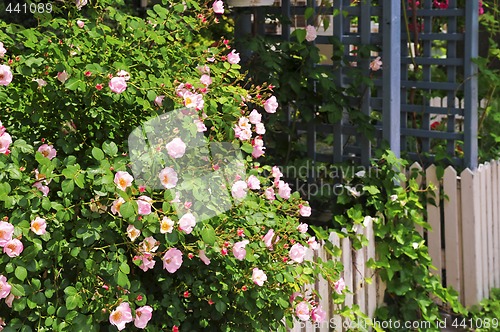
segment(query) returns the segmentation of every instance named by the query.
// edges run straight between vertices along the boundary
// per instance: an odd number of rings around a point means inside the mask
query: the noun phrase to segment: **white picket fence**
[[[419,178],[423,185],[434,183],[436,198],[442,191],[447,197],[441,201],[436,199],[437,206],[427,203],[428,221],[433,231],[419,231],[426,237],[430,255],[436,268],[435,274],[443,278],[445,285],[450,286],[459,292],[461,301],[466,307],[475,304],[488,297],[492,288],[500,287],[500,161],[492,161],[481,165],[473,171],[466,169],[459,174],[450,166],[446,168],[442,180],[438,181],[436,174],[436,168],[433,164],[425,170],[425,177]],[[422,170],[420,164],[414,163],[410,168]]]
[[[358,233],[364,235],[368,239],[369,245],[358,250],[352,250],[351,241],[347,238],[340,239],[336,233],[330,233],[330,240],[333,245],[339,247],[342,251],[342,256],[340,259],[344,267],[343,277],[348,291],[343,305],[350,307],[357,304],[363,312],[369,317],[373,317],[375,310],[383,297],[384,291],[374,272],[366,267],[366,263],[370,258],[375,260],[375,240],[371,222],[364,227],[359,226]],[[339,307],[333,303],[331,295],[334,291],[332,285],[322,278],[319,278],[314,285],[309,285],[305,291],[314,289],[320,296],[317,300],[321,306],[327,313],[327,317],[325,321],[321,323],[306,322],[296,321],[293,329],[289,330],[291,332],[319,332],[344,331],[347,329],[342,329],[342,318],[334,312],[338,312]],[[332,259],[322,246],[315,252],[308,250],[308,254],[307,259],[313,260],[319,257],[323,260]],[[367,278],[371,278],[371,282],[367,282]]]

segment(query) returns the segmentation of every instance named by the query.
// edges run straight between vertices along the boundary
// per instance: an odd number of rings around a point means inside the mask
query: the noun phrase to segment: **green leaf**
[[[66,306],[68,310],[72,310],[82,305],[82,299],[80,295],[78,294],[75,295],[72,295],[67,297],[66,300]]]
[[[308,9],[307,7],[304,14],[305,20],[307,20],[313,16],[314,14],[314,9],[312,7],[308,7]]]
[[[27,276],[27,272],[26,268],[25,268],[21,266],[17,266],[15,270],[15,275],[20,281],[24,281],[25,280]]]
[[[71,78],[66,82],[65,87],[70,90],[77,90],[80,84],[80,81],[76,78]]]
[[[73,192],[74,188],[74,181],[70,179],[66,179],[62,182],[61,187],[63,192],[65,193],[69,193]],[[50,202],[49,203],[50,205]],[[43,204],[42,205],[43,207]]]
[[[130,288],[130,282],[126,274],[120,271],[118,271],[116,275],[116,281],[119,286],[127,288]]]
[[[22,285],[16,284],[11,284],[10,282],[11,288],[11,293],[15,296],[20,296],[18,297],[25,296],[25,291]]]
[[[112,157],[117,155],[118,151],[118,147],[117,146],[114,142],[108,143],[104,142],[102,146],[103,151],[108,155]]]
[[[97,160],[103,160],[105,156],[104,157],[104,152],[100,149],[96,147],[95,146],[92,150],[92,156]]]
[[[301,43],[305,40],[306,34],[306,30],[304,29],[298,29],[294,30],[295,37],[296,37],[298,42]]]
[[[64,289],[64,293],[69,296],[76,295],[78,292],[76,288],[72,286],[69,286]]]
[[[225,312],[227,307],[226,303],[225,303],[222,301],[217,301],[215,304],[216,309],[219,313],[223,313]]]
[[[216,235],[215,231],[211,225],[207,225],[202,229],[201,234],[203,240],[206,244],[211,246],[214,245],[216,239]]]
[[[131,202],[124,202],[120,207],[120,214],[121,214],[123,218],[129,218],[135,215],[135,211],[134,204]]]

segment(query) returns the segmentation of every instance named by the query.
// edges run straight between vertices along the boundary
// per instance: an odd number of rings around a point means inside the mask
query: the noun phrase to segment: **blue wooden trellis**
[[[381,121],[375,125],[376,146],[383,138],[395,154],[426,163],[433,161],[432,146],[437,142],[446,147],[446,153],[455,165],[473,168],[477,167],[477,68],[472,60],[478,56],[478,1],[465,1],[464,7],[459,8],[457,0],[448,0],[448,8],[434,8],[434,1],[428,0],[419,1],[419,6],[414,6],[412,0],[395,1],[391,0],[335,0],[329,10],[331,14],[337,11],[344,14],[333,16],[333,34],[344,46],[344,59],[348,62],[355,62],[365,75],[370,75],[369,64],[373,58],[360,58],[351,52],[353,48],[363,45],[372,45],[378,49],[383,62],[383,69],[380,74],[373,77],[374,89],[364,89],[359,95],[362,112],[368,115],[373,111],[381,113]],[[350,123],[347,114],[340,123],[333,125],[309,123],[297,128],[307,129],[308,156],[315,161],[340,162],[352,159],[367,165],[372,155],[373,142],[356,130],[356,124]],[[238,24],[236,31],[239,35],[248,33],[265,34],[263,19],[267,14],[279,14],[290,18],[294,15],[304,15],[307,6],[316,10],[320,1],[302,1],[282,0],[269,7],[238,9],[236,15]],[[316,138],[318,133],[333,133],[334,141],[331,155],[316,151]],[[348,72],[353,68],[343,65],[336,74],[336,82],[340,87],[350,84]],[[429,102],[433,96],[446,97],[449,102],[446,107],[433,105]],[[282,24],[280,37],[286,40],[290,38],[291,25]],[[441,130],[431,129],[432,117],[438,115],[443,121]],[[328,36],[319,36],[315,41],[319,44],[328,44]],[[446,52],[440,56],[433,54],[437,46]],[[444,78],[434,79],[438,70],[444,73]],[[371,31],[374,20],[379,26],[378,31]],[[456,97],[462,97],[463,103],[455,103]],[[463,120],[462,128],[457,128],[457,122]],[[414,78],[416,69],[420,71],[418,79]],[[352,29],[352,22],[357,22],[356,29]],[[439,31],[439,27],[445,27],[447,31]]]

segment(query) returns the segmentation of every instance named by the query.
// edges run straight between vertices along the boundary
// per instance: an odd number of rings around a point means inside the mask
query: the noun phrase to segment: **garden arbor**
[[[342,51],[342,57],[333,57],[333,61],[320,64],[332,67],[337,87],[344,88],[353,84],[355,75],[361,75],[370,82],[358,85],[359,94],[349,96],[349,107],[358,109],[370,118],[374,129],[371,137],[359,129],[359,124],[350,118],[350,113],[344,110],[341,120],[334,123],[323,123],[313,120],[296,128],[306,129],[308,157],[315,161],[336,162],[351,160],[367,165],[372,155],[372,148],[380,145],[383,140],[387,141],[392,151],[409,159],[429,163],[446,156],[453,165],[474,169],[477,165],[477,68],[473,61],[478,55],[478,27],[479,1],[415,1],[369,0],[363,1],[337,0],[329,4],[324,1],[303,1],[283,0],[270,7],[235,7],[237,34],[266,34],[266,19],[269,27],[269,17],[280,18],[276,29],[271,33],[284,40],[293,40],[293,31],[306,25],[315,25],[319,35],[313,42],[329,57]],[[317,150],[318,142],[324,135],[334,135],[333,146],[327,153]],[[383,63],[380,73],[370,70],[370,62],[379,55]],[[313,105],[319,110],[325,105]],[[315,11],[311,16],[309,7]]]

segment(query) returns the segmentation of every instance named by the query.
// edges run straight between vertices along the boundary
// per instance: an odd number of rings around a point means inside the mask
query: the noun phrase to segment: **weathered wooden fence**
[[[427,217],[431,230],[417,229],[426,241],[433,264],[437,268],[432,272],[441,278],[444,286],[451,287],[458,291],[461,303],[467,307],[478,303],[484,298],[488,297],[492,288],[500,287],[500,161],[490,161],[473,170],[466,169],[459,174],[452,166],[446,168],[442,177],[438,179],[437,167],[433,164],[424,170],[417,162],[411,165],[408,172],[416,170],[422,173],[417,179],[422,187],[432,184],[434,188],[434,195],[430,195],[426,203]],[[331,242],[342,250],[341,260],[344,266],[343,277],[349,290],[343,305],[347,306],[358,305],[363,312],[372,318],[375,310],[383,301],[384,286],[376,276],[374,272],[366,267],[366,262],[371,258],[375,258],[375,242],[372,225],[358,230],[369,239],[369,246],[354,251],[348,238],[341,239],[333,232],[330,237]],[[296,321],[296,326],[289,332],[342,331],[340,316],[334,314],[339,309],[330,298],[334,288],[322,279],[318,279],[314,285],[309,286],[320,294],[319,303],[328,314],[326,322],[320,324]],[[320,256],[323,260],[331,258],[323,248],[315,252],[309,252],[309,260]],[[373,283],[365,282],[368,277]]]
[[[347,306],[358,305],[362,311],[370,317],[373,317],[376,308],[378,304],[383,297],[383,290],[378,282],[374,271],[366,267],[366,263],[370,258],[375,259],[375,241],[371,222],[364,227],[358,227],[358,233],[367,237],[369,245],[358,250],[353,250],[351,246],[351,241],[347,238],[340,239],[336,233],[331,233],[329,240],[343,251],[340,259],[344,267],[343,277],[348,291],[343,305]],[[321,306],[327,313],[326,321],[319,323],[296,321],[294,328],[289,332],[312,332],[343,331],[341,317],[334,313],[340,308],[332,302],[331,294],[334,292],[332,285],[322,278],[319,278],[314,285],[309,285],[306,292],[314,289],[320,296],[317,300]],[[314,252],[309,249],[307,259],[313,260],[319,257],[324,260],[332,258],[321,246],[320,249]],[[371,279],[371,282],[367,282],[367,278]]]
[[[500,286],[500,161],[492,161],[481,165],[473,171],[466,169],[459,174],[450,166],[445,169],[442,179],[438,180],[436,168],[433,164],[425,170],[425,176],[421,177],[422,185],[435,184],[436,205],[427,203],[428,222],[433,230],[430,231],[420,230],[421,234],[426,238],[433,264],[438,269],[434,272],[441,277],[444,285],[452,287],[459,292],[461,301],[464,305],[469,306],[477,303],[484,298],[488,297],[492,288]],[[414,163],[410,168],[422,170],[420,164]]]

